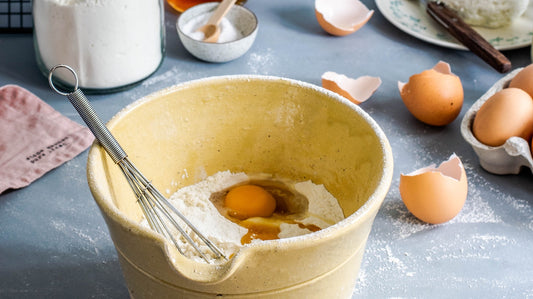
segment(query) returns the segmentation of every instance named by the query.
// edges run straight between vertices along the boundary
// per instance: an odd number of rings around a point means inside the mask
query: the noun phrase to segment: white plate
[[[441,46],[455,49],[466,50],[466,48],[430,17],[425,10],[425,1],[419,0],[375,0],[377,6],[380,11],[385,17],[389,21],[396,27],[409,34],[424,41]],[[493,29],[478,27],[473,27],[479,33],[497,49],[502,50],[507,50],[525,47],[531,44],[533,36],[533,1],[530,1],[530,5],[524,14],[509,26],[503,28]]]

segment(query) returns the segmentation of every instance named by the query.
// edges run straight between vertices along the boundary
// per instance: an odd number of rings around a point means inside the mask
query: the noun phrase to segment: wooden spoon
[[[427,11],[431,17],[444,27],[447,31],[465,46],[499,72],[504,73],[508,72],[512,66],[510,60],[494,47],[452,11],[449,9],[442,3],[430,1],[427,5]]]
[[[220,29],[219,24],[222,19],[229,11],[231,7],[235,4],[236,0],[223,0],[218,6],[205,25],[204,25],[196,30],[204,33],[204,37],[203,41],[206,42],[215,43],[218,41],[220,34]]]

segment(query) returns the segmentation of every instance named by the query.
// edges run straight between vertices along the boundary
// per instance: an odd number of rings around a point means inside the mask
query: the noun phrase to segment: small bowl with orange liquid
[[[215,0],[166,0],[166,1],[169,5],[170,6],[178,12],[181,13],[190,8],[197,5],[204,3],[211,2],[215,2],[213,1]],[[237,0],[236,3],[238,5],[243,5],[248,1],[244,0]],[[215,1],[216,2],[221,2],[219,1]]]
[[[183,83],[157,92],[133,103],[113,117],[107,125],[135,164],[164,193],[171,194],[184,187],[193,185],[220,171],[272,174],[295,181],[310,180],[325,187],[338,202],[345,219],[325,228],[305,235],[244,244],[233,256],[211,263],[194,260],[179,253],[175,246],[161,235],[142,225],[142,212],[123,174],[99,144],[94,144],[88,153],[87,174],[90,190],[104,217],[114,243],[129,292],[135,298],[348,298],[352,296],[366,244],[375,217],[390,187],[393,169],[392,152],[386,137],[375,121],[362,109],[341,96],[315,85],[290,79],[270,76],[235,75],[207,78]]]

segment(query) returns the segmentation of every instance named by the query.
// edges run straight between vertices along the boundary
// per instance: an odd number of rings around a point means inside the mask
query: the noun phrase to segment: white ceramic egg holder
[[[518,174],[523,166],[528,167],[533,173],[533,160],[528,141],[519,137],[511,137],[502,145],[497,147],[493,147],[483,144],[475,138],[472,132],[472,126],[476,113],[485,102],[488,99],[497,92],[507,87],[510,81],[522,68],[513,71],[498,81],[482,96],[476,101],[466,113],[461,124],[461,132],[464,139],[471,145],[478,156],[481,166],[487,171],[496,174]]]

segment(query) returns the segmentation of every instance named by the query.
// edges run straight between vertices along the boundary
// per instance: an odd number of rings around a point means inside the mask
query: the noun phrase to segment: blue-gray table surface
[[[355,78],[363,75],[380,76],[383,82],[371,99],[361,105],[379,124],[390,141],[395,161],[393,181],[389,192],[376,218],[367,246],[353,297],[374,298],[394,297],[411,298],[467,298],[471,297],[510,298],[533,297],[533,176],[528,170],[516,175],[499,176],[488,173],[481,168],[476,155],[460,135],[460,122],[467,109],[493,84],[503,76],[468,51],[452,50],[427,43],[402,32],[386,20],[371,0],[362,1],[376,12],[367,25],[354,34],[343,37],[330,36],[323,31],[316,21],[313,0],[263,1],[251,0],[245,5],[257,14],[260,25],[257,38],[251,49],[242,57],[229,63],[213,64],[197,60],[184,49],[175,31],[176,14],[166,7],[166,57],[157,72],[137,87],[117,93],[89,96],[100,118],[106,121],[128,104],[157,90],[183,82],[204,77],[233,74],[253,74],[279,76],[321,85],[321,75],[329,70]],[[0,298],[82,298],[86,297],[127,298],[128,294],[113,245],[102,217],[89,191],[85,175],[87,151],[51,171],[27,187],[0,194]],[[400,174],[446,160],[453,153],[457,153],[464,163],[469,181],[469,192],[465,206],[458,216],[446,224],[430,225],[420,222],[408,212],[401,200],[398,187]],[[427,126],[413,118],[403,104],[397,89],[397,81],[407,81],[411,75],[433,67],[440,59],[449,62],[453,72],[461,78],[465,94],[464,105],[460,115],[452,124],[444,127]],[[0,34],[0,85],[17,84],[31,91],[64,115],[82,124],[81,119],[65,98],[51,92],[46,79],[37,68],[31,34]],[[515,68],[531,64],[530,47],[505,51]]]

